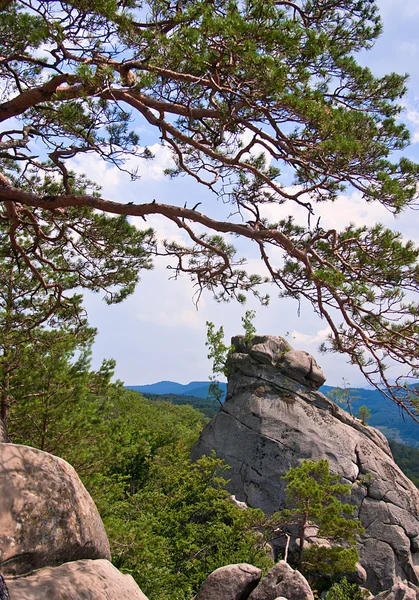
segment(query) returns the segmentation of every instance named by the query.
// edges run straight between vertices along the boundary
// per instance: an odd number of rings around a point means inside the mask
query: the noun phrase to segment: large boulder
[[[60,566],[42,569],[28,576],[23,576],[12,579],[6,579],[11,599],[28,600],[141,600],[147,600],[146,596],[140,590],[132,577],[121,573],[107,560],[80,560],[75,562],[69,562]]]
[[[419,600],[419,587],[418,587],[411,583],[406,581],[397,581],[390,590],[385,591],[375,596],[373,600]]]
[[[320,460],[327,457],[332,471],[341,475],[343,481],[353,484],[352,499],[365,530],[359,545],[361,563],[367,574],[366,586],[375,593],[389,589],[400,579],[419,585],[419,491],[395,464],[386,439],[378,430],[362,425],[360,420],[353,418],[316,390],[324,382],[325,378],[315,360],[305,353],[296,353],[283,338],[256,335],[249,344],[241,335],[232,339],[236,351],[230,356],[229,377],[226,400],[221,410],[204,429],[192,453],[194,459],[213,450],[231,466],[228,475],[230,492],[239,500],[270,514],[284,507],[285,495],[285,483],[281,478],[290,468],[298,465],[302,459]]]
[[[314,600],[313,593],[307,581],[299,571],[292,569],[285,561],[280,561],[268,572],[261,582],[249,596],[249,600],[275,600],[279,597],[283,597],[289,600]]]
[[[261,570],[249,564],[241,564],[229,565],[216,570],[208,576],[199,591],[193,600],[247,600],[249,595],[259,582],[262,574]]]
[[[0,443],[0,570],[5,576],[24,574],[42,567],[59,565],[65,562],[83,559],[110,558],[109,545],[103,525],[95,505],[72,467],[63,460],[36,449],[20,445]]]

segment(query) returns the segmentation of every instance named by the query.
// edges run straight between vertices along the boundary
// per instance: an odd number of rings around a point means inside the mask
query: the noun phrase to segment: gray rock
[[[278,365],[278,368],[290,378],[311,388],[316,390],[324,384],[326,380],[326,378],[314,358],[306,352],[293,350],[285,353]]]
[[[261,570],[249,564],[242,563],[240,564],[230,565],[217,569],[206,579],[194,600],[247,600],[249,595],[259,582],[262,574]]]
[[[419,588],[413,584],[407,581],[397,581],[395,585],[390,589],[381,593],[374,597],[374,600],[419,600]]]
[[[359,563],[357,563],[355,572],[346,577],[350,582],[355,583],[358,585],[364,585],[367,579],[367,573],[364,567]]]
[[[57,567],[42,569],[28,576],[23,576],[12,579],[6,579],[11,599],[28,600],[138,600],[148,600],[130,575],[123,575],[110,563],[106,560],[80,560],[75,562],[70,562]]]
[[[299,571],[292,569],[285,561],[280,561],[270,570],[253,592],[249,595],[249,600],[274,600],[281,596],[292,600],[314,600],[313,594],[307,581]]]
[[[103,525],[96,508],[92,500],[72,467],[63,460],[41,451],[26,446],[1,443],[0,449],[0,570],[4,576],[23,574],[47,566],[52,566],[81,559],[110,558],[109,546]]]
[[[268,515],[284,507],[285,485],[281,478],[290,468],[298,465],[302,459],[320,460],[327,457],[332,471],[341,475],[344,482],[353,484],[351,501],[357,508],[356,513],[366,530],[359,544],[360,561],[367,574],[366,586],[376,593],[391,588],[399,578],[419,585],[419,491],[402,472],[394,462],[386,439],[378,430],[364,425],[341,409],[314,388],[322,381],[322,373],[308,355],[294,352],[285,340],[271,336],[255,336],[250,344],[245,344],[241,336],[232,339],[237,351],[230,358],[226,401],[221,410],[205,428],[191,455],[194,459],[213,450],[231,466],[227,474],[229,492],[250,506],[262,508]]]

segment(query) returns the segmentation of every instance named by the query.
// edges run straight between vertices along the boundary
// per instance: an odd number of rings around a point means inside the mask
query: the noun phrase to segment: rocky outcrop
[[[381,593],[376,596],[373,600],[419,600],[419,587],[418,587],[411,583],[406,581],[397,581],[395,585],[389,590]]]
[[[105,558],[110,559],[109,545],[103,525],[95,505],[72,467],[63,460],[41,451],[26,446],[11,444],[0,444],[0,570],[5,576],[24,574],[42,567],[59,565],[65,562],[83,559]]]
[[[307,581],[299,571],[292,569],[285,561],[280,561],[269,571],[262,581],[250,595],[248,600],[274,600],[280,597],[284,597],[290,600],[314,600],[313,593]]]
[[[285,484],[280,477],[304,459],[318,460],[327,457],[332,471],[340,474],[343,480],[353,484],[352,501],[357,507],[357,514],[366,530],[359,545],[362,566],[368,575],[365,586],[375,593],[390,589],[399,578],[419,585],[419,492],[394,462],[386,439],[377,429],[365,426],[357,419],[351,417],[316,389],[326,380],[315,360],[307,353],[294,351],[284,339],[271,336],[255,336],[248,345],[242,335],[232,339],[236,351],[231,356],[229,367],[230,374],[225,404],[204,430],[192,453],[194,459],[213,450],[232,467],[228,472],[229,490],[237,499],[271,514],[285,505]]]
[[[46,568],[24,577],[6,580],[11,599],[28,600],[60,600],[64,599],[73,600],[147,600],[146,596],[140,590],[132,577],[121,573],[107,560],[81,560],[75,562],[71,562],[52,568]]]
[[[0,442],[0,572],[4,575],[11,599],[28,600],[60,600],[64,598],[90,600],[147,600],[131,577],[123,575],[108,562],[110,558],[109,545],[103,525],[94,503],[72,467],[63,460],[36,449],[25,446]]]
[[[281,561],[272,568],[260,582],[261,571],[253,566],[248,564],[229,565],[216,570],[207,578],[194,600],[277,600],[281,597],[291,600],[314,600],[313,594],[306,579],[297,571],[292,569],[287,563]]]
[[[209,575],[193,600],[247,600],[251,592],[257,585],[260,580],[262,573],[260,569],[248,564],[240,564],[230,565],[219,568]]]

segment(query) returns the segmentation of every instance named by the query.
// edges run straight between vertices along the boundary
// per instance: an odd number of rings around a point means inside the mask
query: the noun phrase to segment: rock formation
[[[228,565],[220,568],[211,573],[204,582],[194,600],[246,600],[257,585],[261,579],[262,571],[258,568],[251,565],[242,563],[243,564]]]
[[[198,593],[193,600],[278,600],[282,598],[289,600],[314,600],[313,594],[306,579],[297,571],[292,569],[286,562],[280,560],[266,575],[261,582],[261,571],[253,566],[248,564],[229,565],[216,570],[207,578]]]
[[[41,451],[26,446],[0,442],[0,572],[4,575],[11,599],[28,600],[74,598],[89,600],[147,600],[131,577],[123,575],[108,562],[110,558],[109,545],[103,525],[94,503],[71,466],[63,460]]]
[[[2,500],[0,514],[0,570],[4,576],[25,574],[41,567],[59,565],[65,562],[83,559],[110,558],[109,546],[105,531],[95,505],[72,467],[63,460],[36,449],[21,445],[9,444],[0,444],[0,496]]]
[[[284,597],[290,600],[314,600],[314,596],[307,581],[299,571],[292,569],[285,561],[280,561],[270,570],[261,582],[250,595],[248,600],[274,600],[280,597]]]
[[[7,581],[11,599],[28,600],[60,600],[64,599],[73,600],[147,600],[146,596],[140,590],[132,577],[121,573],[107,560],[82,560],[74,562],[69,562],[53,568],[45,568],[27,576],[13,579]]]
[[[271,336],[256,336],[247,344],[242,335],[232,339],[235,350],[229,362],[229,379],[225,404],[204,430],[192,453],[194,459],[213,450],[231,466],[228,475],[230,492],[250,506],[262,508],[268,515],[284,507],[285,497],[282,475],[304,459],[318,460],[327,457],[332,471],[341,475],[343,481],[353,484],[352,499],[365,530],[359,545],[362,566],[365,570],[367,579],[363,585],[375,593],[392,588],[399,579],[419,585],[419,491],[401,471],[395,463],[385,437],[376,429],[362,425],[359,420],[351,417],[318,391],[325,378],[313,357],[304,352],[294,351],[284,339]]]

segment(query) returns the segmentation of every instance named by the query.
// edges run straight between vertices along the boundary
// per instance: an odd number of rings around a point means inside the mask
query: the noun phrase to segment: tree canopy
[[[414,417],[417,394],[387,380],[386,366],[395,360],[402,375],[417,376],[419,320],[418,291],[418,249],[398,233],[378,224],[372,227],[350,224],[341,231],[323,228],[316,216],[316,206],[356,189],[366,202],[379,202],[395,215],[416,205],[419,167],[399,153],[409,144],[409,132],[399,119],[407,76],[392,73],[380,78],[356,62],[356,52],[370,48],[382,30],[375,0],[147,0],[78,0],[62,1],[2,0],[0,4],[0,68],[2,80],[0,112],[0,187],[1,215],[16,262],[35,276],[45,290],[59,295],[59,282],[43,278],[44,269],[58,276],[66,269],[83,285],[112,287],[112,275],[134,255],[137,269],[149,266],[148,257],[154,253],[176,260],[175,274],[188,273],[200,290],[209,288],[219,300],[252,292],[264,299],[258,285],[268,280],[279,287],[279,295],[307,300],[331,328],[327,349],[346,354],[372,384],[386,388],[386,394]],[[92,153],[106,162],[129,171],[129,156],[152,160],[152,152],[140,144],[133,119],[141,120],[173,154],[174,166],[167,175],[187,174],[232,208],[228,221],[191,208],[140,198],[133,204],[99,196],[97,184],[75,175],[71,167],[75,157]],[[190,237],[189,246],[168,240],[158,245],[151,231],[127,231],[126,216],[164,215]],[[255,242],[266,269],[266,278],[249,273],[231,243],[231,235]],[[273,224],[264,215],[265,206],[273,203],[289,207],[289,217]],[[292,213],[296,205],[307,210],[307,223],[297,222]],[[137,279],[130,273],[122,294],[130,293]],[[96,279],[97,269],[110,274],[105,283]],[[42,248],[58,248],[49,256]]]

